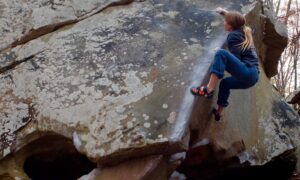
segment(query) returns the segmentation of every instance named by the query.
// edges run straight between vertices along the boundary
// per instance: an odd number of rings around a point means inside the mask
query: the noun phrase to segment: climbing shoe
[[[214,116],[216,121],[220,121],[222,116],[217,110],[215,107],[212,111],[212,112]]]
[[[202,86],[202,88],[200,87],[192,87],[191,89],[191,93],[196,96],[203,96],[207,98],[209,98],[213,97],[214,91],[213,91],[209,93],[208,90],[207,86]]]

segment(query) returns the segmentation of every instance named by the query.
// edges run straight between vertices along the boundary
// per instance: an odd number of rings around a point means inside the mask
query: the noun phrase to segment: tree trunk
[[[279,0],[276,8],[276,12],[275,13],[277,17],[280,9],[281,1],[281,0]]]
[[[288,23],[289,13],[291,6],[291,4],[292,0],[289,0],[287,6],[287,8],[285,20],[285,24],[287,24]]]

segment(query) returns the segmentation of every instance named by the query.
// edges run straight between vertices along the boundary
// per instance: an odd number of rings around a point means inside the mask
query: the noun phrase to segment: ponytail
[[[252,29],[250,27],[246,26],[244,26],[243,29],[245,35],[245,39],[240,45],[242,50],[244,51],[248,49],[252,46],[254,42],[253,43]]]

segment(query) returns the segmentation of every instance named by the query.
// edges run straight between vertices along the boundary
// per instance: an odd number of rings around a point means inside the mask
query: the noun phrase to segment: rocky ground
[[[300,174],[299,174],[295,172],[293,176],[292,178],[291,176],[291,180],[300,180]]]

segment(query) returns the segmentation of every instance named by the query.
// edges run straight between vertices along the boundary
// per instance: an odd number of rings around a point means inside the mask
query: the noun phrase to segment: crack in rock
[[[22,36],[13,42],[1,51],[0,52],[4,52],[6,50],[10,48],[13,48],[19,45],[24,44],[30,41],[38,38],[42,36],[56,31],[63,28],[63,27],[77,23],[81,21],[97,14],[110,7],[117,6],[127,5],[135,1],[133,0],[114,0],[116,1],[106,3],[105,5],[98,8],[98,7],[91,10],[86,14],[81,16],[77,16],[77,18],[64,21],[56,23],[45,25],[37,28],[37,29],[33,28]],[[61,5],[63,4],[52,1],[50,2],[51,8],[54,10],[58,8],[54,7],[55,6],[63,6]],[[75,13],[75,8],[71,6],[67,6],[71,8],[72,8]],[[140,3],[140,0],[136,1]]]

